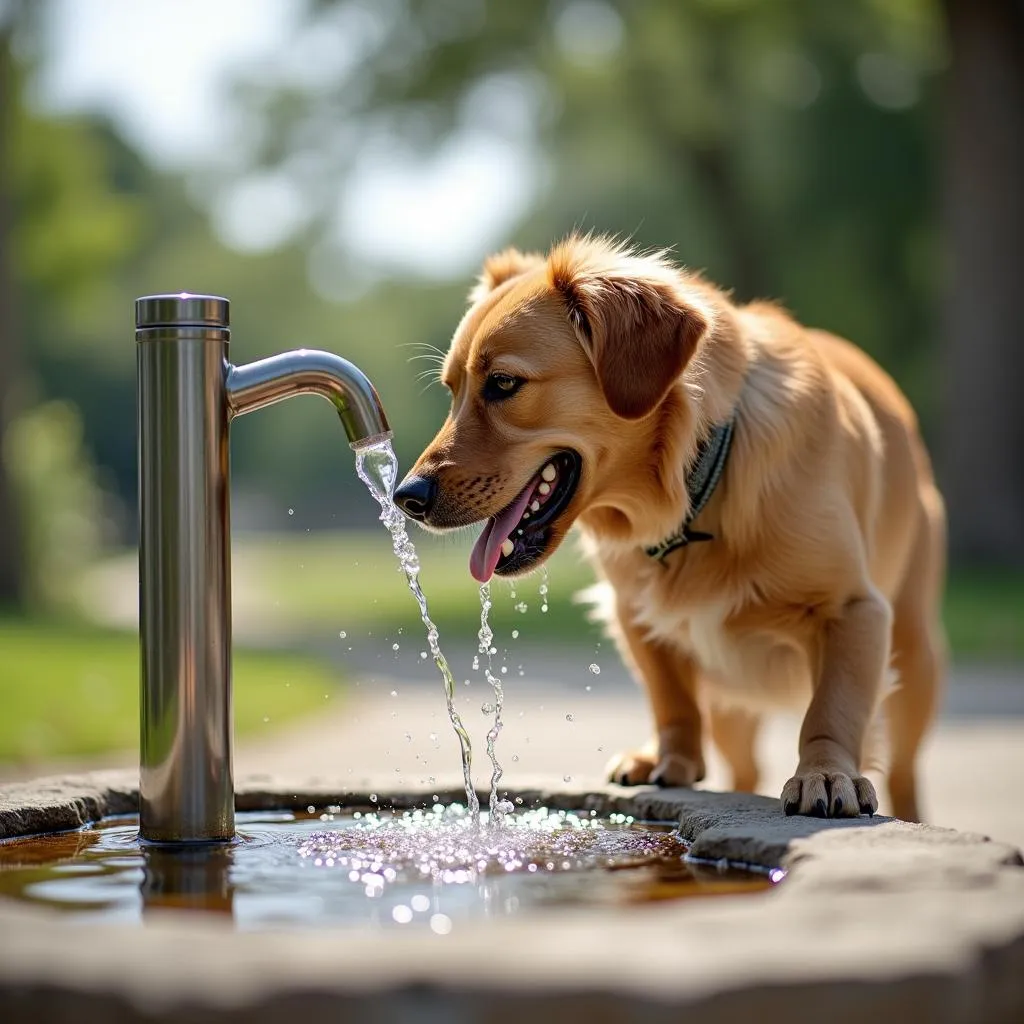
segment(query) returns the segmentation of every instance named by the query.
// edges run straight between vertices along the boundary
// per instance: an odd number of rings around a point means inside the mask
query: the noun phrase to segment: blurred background
[[[400,461],[407,466],[443,419],[447,400],[422,374],[421,344],[446,348],[484,254],[510,243],[540,249],[573,228],[623,233],[643,246],[663,246],[743,299],[773,297],[803,321],[853,338],[895,375],[918,409],[950,507],[952,572],[946,616],[959,664],[1016,664],[1024,653],[1024,365],[1024,9],[1012,0],[516,0],[0,0],[0,745],[0,764],[27,764],[133,746],[136,738],[134,297],[187,289],[230,297],[236,363],[300,345],[330,348],[355,361],[374,380],[392,420]],[[240,730],[254,730],[341,700],[398,645],[419,652],[419,625],[330,406],[311,400],[287,403],[238,422],[232,437],[236,633],[243,650],[237,665]],[[503,638],[514,628],[544,649],[598,650],[599,639],[570,597],[588,575],[571,549],[553,561],[546,613],[536,579],[497,593],[495,615]],[[465,544],[420,536],[427,593],[445,637],[471,651],[479,613]]]

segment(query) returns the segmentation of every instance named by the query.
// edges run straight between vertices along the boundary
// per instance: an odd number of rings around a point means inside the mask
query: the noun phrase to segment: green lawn
[[[0,763],[21,763],[137,748],[139,724],[138,703],[139,676],[137,636],[127,633],[79,624],[41,622],[16,618],[0,618]],[[337,673],[308,657],[279,653],[236,651],[234,663],[234,713],[237,732],[248,734],[339,700]]]
[[[236,572],[236,590],[255,581],[267,597],[274,616],[301,635],[346,632],[351,637],[396,637],[400,626],[407,637],[422,638],[417,607],[393,556],[388,536],[383,532],[367,534],[291,535],[239,539],[234,545],[233,562]],[[492,624],[496,633],[507,636],[516,628],[523,639],[574,642],[592,636],[599,639],[599,631],[587,622],[584,608],[573,601],[573,595],[593,581],[589,570],[570,541],[551,560],[548,566],[548,611],[542,612],[540,572],[514,585],[496,578],[492,583]],[[478,586],[468,573],[469,541],[432,536],[417,530],[413,535],[421,561],[420,581],[427,598],[430,614],[444,637],[456,637],[464,644],[474,639],[480,616]]]
[[[241,538],[235,543],[234,565],[266,592],[276,615],[299,633],[314,634],[343,630],[352,635],[394,638],[399,626],[406,635],[420,637],[416,609],[395,562],[385,533],[373,534],[288,535]],[[953,573],[948,583],[945,605],[945,620],[955,657],[965,660],[1005,661],[1024,658],[1024,573]],[[492,583],[495,632],[507,637],[515,627],[525,639],[570,642],[600,638],[597,629],[586,621],[584,610],[571,596],[592,581],[589,569],[570,541],[549,562],[549,612],[540,613],[539,574],[514,585],[499,581]],[[431,611],[444,636],[456,635],[464,642],[475,634],[479,615],[477,588],[468,571],[468,540],[461,542],[417,532],[413,536],[422,561],[421,580]],[[525,614],[513,609],[521,601],[528,605]]]

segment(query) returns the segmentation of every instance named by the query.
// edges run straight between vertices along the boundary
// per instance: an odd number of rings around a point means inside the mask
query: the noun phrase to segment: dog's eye
[[[509,374],[495,373],[487,377],[484,387],[484,398],[488,401],[499,401],[511,397],[524,383],[523,379]]]

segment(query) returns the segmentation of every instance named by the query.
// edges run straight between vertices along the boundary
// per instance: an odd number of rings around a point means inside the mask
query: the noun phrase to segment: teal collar
[[[731,446],[735,423],[735,414],[727,422],[715,426],[698,447],[695,461],[685,478],[690,504],[689,514],[677,531],[657,544],[643,549],[648,556],[662,563],[668,554],[693,542],[713,540],[712,534],[692,530],[691,525],[709,501],[722,476]]]

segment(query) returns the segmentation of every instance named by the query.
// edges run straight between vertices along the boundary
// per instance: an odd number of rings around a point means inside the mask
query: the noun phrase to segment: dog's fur
[[[543,256],[508,250],[488,259],[443,366],[443,379],[454,395],[451,415],[409,474],[435,478],[439,493],[424,525],[441,530],[477,522],[504,509],[554,452],[571,448],[583,456],[582,478],[570,505],[555,525],[545,558],[577,522],[586,552],[607,590],[606,617],[623,656],[647,691],[657,731],[648,748],[615,757],[609,777],[624,784],[692,785],[704,777],[704,725],[732,769],[735,789],[753,791],[759,781],[753,745],[761,715],[777,707],[799,707],[804,714],[796,770],[781,792],[786,813],[851,817],[878,808],[873,786],[864,776],[867,736],[883,709],[888,723],[888,791],[895,815],[918,821],[914,758],[936,703],[946,653],[939,608],[945,569],[945,515],[913,411],[893,381],[863,352],[833,335],[803,327],[767,302],[739,306],[699,276],[676,268],[662,254],[639,255],[608,239],[572,236]],[[702,436],[735,413],[735,434],[723,478],[693,525],[714,539],[676,550],[661,565],[642,550],[676,531],[688,510],[686,476]],[[528,381],[512,400],[489,404],[481,397],[484,378],[497,370]]]

